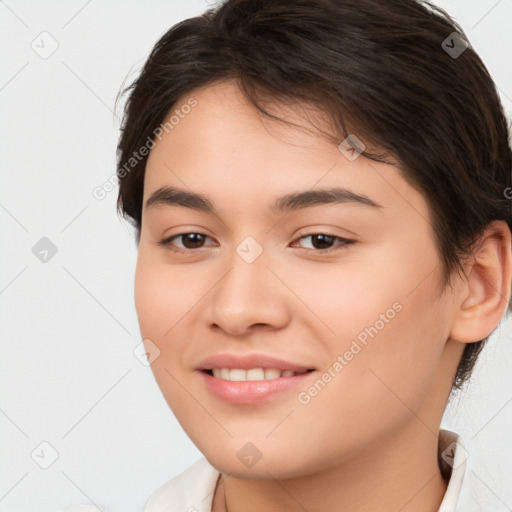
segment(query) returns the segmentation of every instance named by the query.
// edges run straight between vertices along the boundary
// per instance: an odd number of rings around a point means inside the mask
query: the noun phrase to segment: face
[[[168,404],[192,441],[217,469],[244,477],[293,477],[329,468],[388,445],[393,437],[436,428],[449,389],[455,357],[446,355],[453,305],[449,292],[439,293],[440,263],[435,247],[425,198],[406,182],[394,166],[374,162],[326,141],[296,109],[281,107],[280,115],[301,125],[302,129],[263,120],[233,84],[224,83],[196,90],[179,104],[194,104],[150,151],[144,182],[144,207],[135,281],[135,299],[140,328],[148,352],[153,355],[152,370]],[[166,186],[185,192],[180,194],[162,191]],[[339,189],[337,194],[317,195],[329,189]],[[204,202],[186,194],[201,194]]]

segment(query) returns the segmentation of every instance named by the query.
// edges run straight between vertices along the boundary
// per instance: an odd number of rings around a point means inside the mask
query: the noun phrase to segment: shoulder
[[[203,457],[197,461],[180,474],[176,476],[160,487],[149,497],[144,508],[144,512],[172,512],[176,511],[185,512],[210,512],[213,499],[213,495],[220,472],[216,469]]]

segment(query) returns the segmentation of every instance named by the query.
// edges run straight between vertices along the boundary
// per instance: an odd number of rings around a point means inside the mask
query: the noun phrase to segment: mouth
[[[249,369],[235,368],[213,368],[202,370],[202,371],[215,378],[234,382],[251,381],[258,381],[273,380],[285,377],[293,377],[314,371],[314,369],[310,369],[299,371],[287,370],[283,370],[276,368],[253,368]]]
[[[286,397],[286,393],[299,386],[305,388],[307,380],[311,378],[311,375],[318,373],[313,369],[296,371],[273,368],[252,368],[248,369],[232,368],[212,368],[210,369],[202,369],[198,372],[207,391],[217,398],[229,404],[242,405],[255,405],[275,399]]]

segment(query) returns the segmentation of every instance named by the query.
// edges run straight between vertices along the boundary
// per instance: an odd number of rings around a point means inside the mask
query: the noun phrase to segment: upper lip
[[[210,370],[214,368],[244,369],[263,368],[273,368],[283,370],[289,370],[298,372],[313,369],[313,368],[263,354],[253,354],[241,355],[226,353],[220,353],[209,357],[200,362],[197,369],[202,370]]]

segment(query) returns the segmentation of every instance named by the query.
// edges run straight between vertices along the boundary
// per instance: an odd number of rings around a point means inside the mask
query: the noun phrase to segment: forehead
[[[318,188],[343,187],[357,194],[372,197],[376,203],[395,209],[398,215],[411,210],[427,219],[428,213],[424,198],[405,181],[395,166],[375,162],[363,157],[350,160],[331,142],[319,132],[318,128],[330,132],[330,121],[325,114],[305,104],[286,105],[273,104],[271,113],[285,120],[285,124],[264,118],[245,97],[235,84],[227,82],[197,89],[184,96],[174,105],[166,119],[173,114],[180,120],[161,136],[151,151],[147,162],[144,186],[144,204],[157,189],[168,185],[197,192],[224,203],[229,202],[247,209],[249,198],[276,197],[298,190]],[[193,108],[180,110],[183,105],[196,103]]]
[[[286,160],[304,159],[305,163],[312,161],[328,165],[333,163],[333,154],[338,158],[339,154],[334,145],[319,134],[319,129],[332,132],[328,116],[311,106],[297,102],[293,104],[265,103],[264,108],[279,119],[277,120],[267,118],[253,105],[247,100],[234,82],[223,82],[194,90],[177,101],[165,118],[169,119],[172,115],[175,124],[162,134],[161,140],[155,141],[158,145],[150,153],[148,166],[151,170],[154,159],[159,161],[171,157],[175,161],[186,153],[187,162],[191,164],[206,155],[211,162],[224,162],[224,168],[237,165],[237,158],[242,157],[247,168],[249,158],[263,168],[268,161],[279,162],[283,170],[287,169]],[[178,116],[172,114],[180,111],[192,99],[196,105],[185,115]]]

